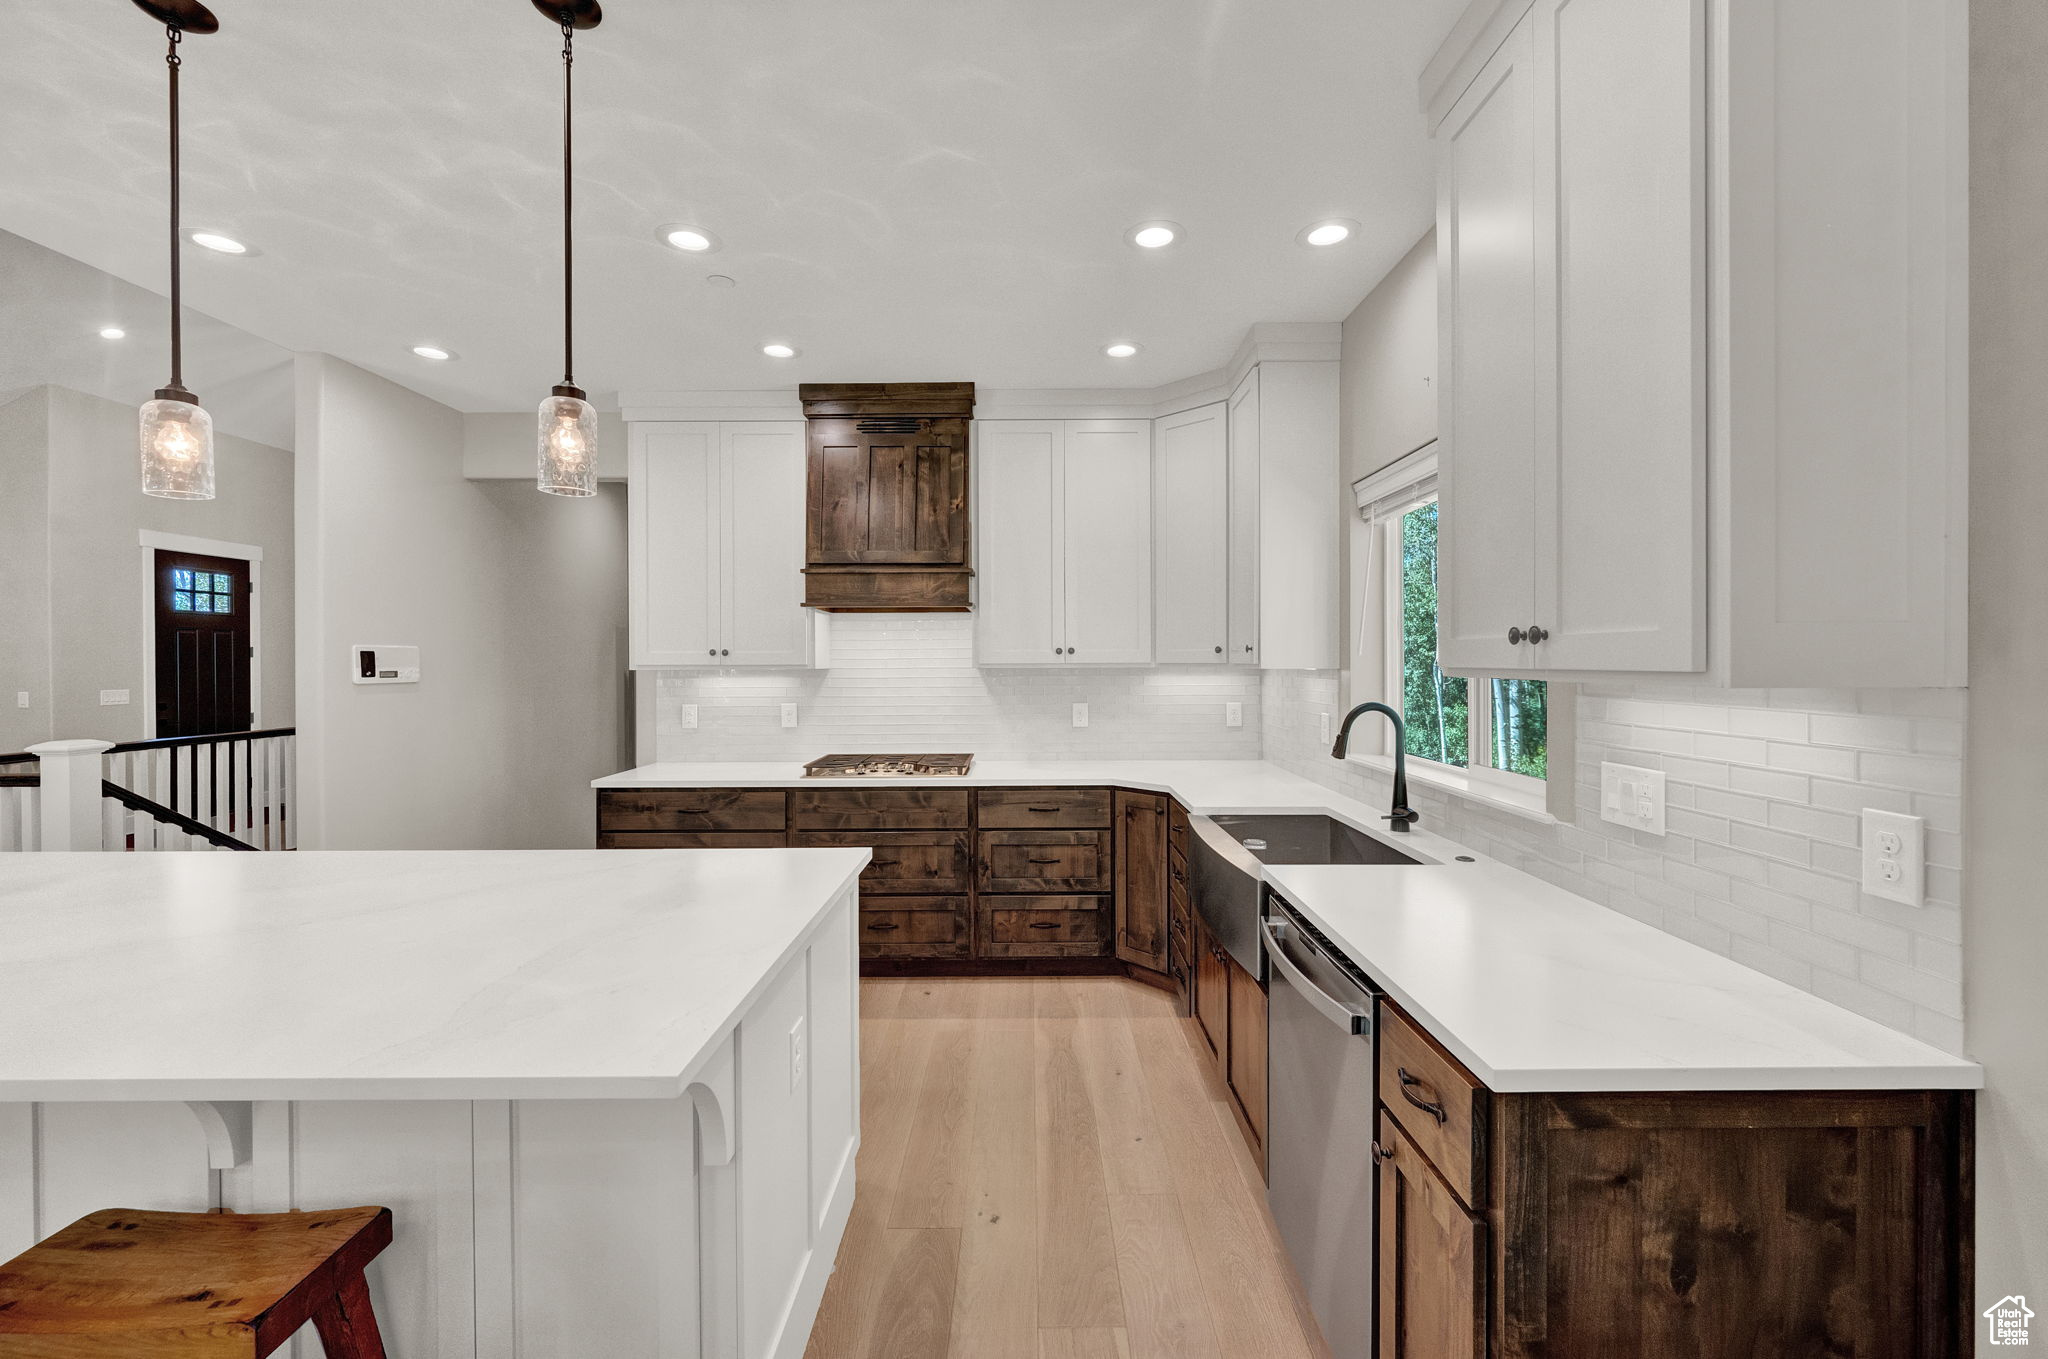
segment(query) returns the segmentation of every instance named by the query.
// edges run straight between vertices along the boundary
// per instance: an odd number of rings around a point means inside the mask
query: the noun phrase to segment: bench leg
[[[344,1281],[335,1294],[315,1309],[312,1319],[328,1359],[386,1359],[365,1276],[359,1272]]]

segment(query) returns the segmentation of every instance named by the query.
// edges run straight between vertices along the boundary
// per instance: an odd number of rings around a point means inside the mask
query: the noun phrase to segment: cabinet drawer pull
[[[1377,1160],[1383,1162],[1392,1160],[1394,1156],[1393,1149],[1385,1146],[1375,1139],[1371,1145],[1372,1153]]]
[[[893,867],[900,866],[901,861],[896,859],[881,859],[872,859],[870,866],[876,868]]]
[[[1402,1089],[1403,1096],[1409,1103],[1433,1116],[1440,1125],[1447,1123],[1448,1115],[1442,1102],[1429,1102],[1418,1097],[1411,1088],[1424,1085],[1420,1079],[1411,1075],[1404,1067],[1397,1067],[1397,1073]]]
[[[1059,922],[1029,922],[1029,928],[1043,930],[1055,930],[1061,928]]]
[[[1061,809],[1057,807],[1031,806],[1026,809],[1033,814],[1057,814]]]
[[[898,923],[885,922],[870,923],[867,928],[872,931],[883,932],[896,931],[899,927]]]
[[[1037,865],[1055,865],[1061,862],[1058,858],[1050,857],[1030,857],[1027,862]]]

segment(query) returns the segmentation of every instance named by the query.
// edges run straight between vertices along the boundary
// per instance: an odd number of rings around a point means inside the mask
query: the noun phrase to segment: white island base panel
[[[393,1359],[795,1359],[802,1354],[853,1203],[858,1132],[858,1021],[854,893],[848,890],[825,914],[808,940],[759,991],[685,1097],[660,1099],[372,1100],[254,1101],[244,1163],[214,1171],[203,1121],[185,1102],[0,1102],[0,1260],[99,1207],[263,1212],[376,1203],[394,1211],[395,1242],[368,1270],[379,1323]],[[309,1325],[284,1353],[308,1359],[323,1352]]]

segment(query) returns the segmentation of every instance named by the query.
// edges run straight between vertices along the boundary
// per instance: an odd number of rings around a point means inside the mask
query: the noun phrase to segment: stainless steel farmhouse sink
[[[1190,868],[1193,903],[1217,943],[1254,976],[1264,976],[1258,928],[1261,911],[1261,864],[1415,865],[1422,861],[1325,814],[1223,814],[1191,817],[1193,840]]]

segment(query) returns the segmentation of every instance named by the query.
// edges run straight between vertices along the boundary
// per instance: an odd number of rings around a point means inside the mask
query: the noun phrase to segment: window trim
[[[1434,448],[1426,448],[1381,473],[1353,484],[1361,516],[1370,525],[1376,517],[1387,521],[1390,530],[1380,536],[1377,587],[1380,622],[1380,690],[1388,703],[1405,714],[1401,596],[1401,518],[1420,506],[1441,501],[1435,479],[1436,463]],[[1461,767],[1409,753],[1406,762],[1412,778],[1420,782],[1548,820],[1548,780],[1501,769],[1494,763],[1491,677],[1466,677],[1468,698],[1468,765]],[[1351,757],[1383,771],[1392,769],[1393,741],[1391,724],[1378,726],[1373,748]]]

